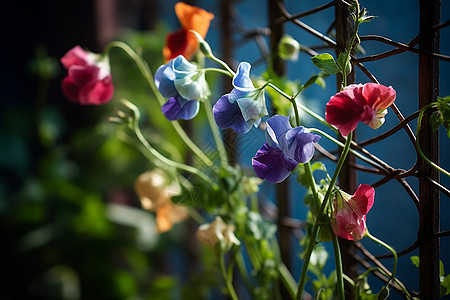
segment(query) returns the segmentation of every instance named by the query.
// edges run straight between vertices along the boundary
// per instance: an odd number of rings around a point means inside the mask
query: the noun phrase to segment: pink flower
[[[68,75],[62,80],[62,89],[66,97],[70,100],[78,103],[82,105],[99,105],[107,102],[112,98],[114,91],[110,71],[109,61],[107,57],[101,57],[100,55],[83,50],[80,46],[76,46],[70,50],[61,58],[61,62],[68,71]]]
[[[342,191],[338,191],[335,200],[335,209],[333,213],[332,225],[334,233],[343,239],[359,241],[363,237],[366,231],[366,215],[373,205],[375,190],[369,185],[365,184],[361,184],[353,196]]]
[[[387,113],[387,108],[394,103],[396,96],[396,92],[391,86],[387,87],[383,85],[374,83],[368,83],[364,84],[354,84],[347,87],[342,91],[332,96],[326,106],[325,116],[328,123],[336,126],[342,135],[346,136],[351,132],[356,129],[358,122],[360,121],[370,126],[371,128],[376,129],[382,125],[385,121],[384,117]]]

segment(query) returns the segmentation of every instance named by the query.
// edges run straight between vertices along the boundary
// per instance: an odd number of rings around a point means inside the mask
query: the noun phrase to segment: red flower
[[[342,191],[338,191],[335,200],[335,209],[333,213],[332,227],[335,234],[344,239],[358,241],[363,237],[366,231],[366,215],[373,205],[375,190],[369,185],[365,184],[361,184],[353,196]]]
[[[210,22],[214,17],[214,15],[202,9],[182,2],[175,3],[175,12],[181,24],[182,28],[166,36],[166,45],[163,49],[163,53],[166,63],[179,55],[183,55],[188,61],[199,46],[196,37],[189,30],[193,30],[197,32],[204,38],[209,28]]]
[[[109,64],[106,58],[101,59],[100,55],[85,51],[80,46],[76,46],[70,50],[61,58],[61,62],[68,71],[68,75],[62,80],[62,89],[66,97],[70,100],[78,103],[82,105],[99,105],[108,102],[113,96],[114,90],[111,77]]]
[[[351,132],[356,129],[358,122],[360,121],[370,126],[371,128],[376,129],[384,123],[384,117],[387,113],[387,108],[395,102],[396,92],[391,86],[387,87],[383,85],[374,83],[368,83],[366,84],[350,85],[340,92],[331,97],[326,106],[325,116],[328,123],[336,126],[342,135],[346,136]]]

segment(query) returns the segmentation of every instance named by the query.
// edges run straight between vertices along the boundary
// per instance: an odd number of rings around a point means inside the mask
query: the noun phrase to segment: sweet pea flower
[[[241,62],[238,67],[237,72],[233,78],[232,83],[234,88],[230,93],[223,96],[217,101],[213,108],[213,112],[216,123],[221,128],[231,128],[237,133],[245,133],[249,131],[253,124],[256,128],[261,123],[261,117],[268,114],[265,101],[264,90],[263,88],[255,88],[250,78],[250,71],[251,65],[246,62]]]
[[[292,128],[289,122],[289,117],[279,115],[275,115],[266,121],[266,136],[267,142],[258,151],[252,160],[253,169],[258,177],[273,183],[277,183],[281,182],[287,178],[292,170],[300,163],[306,163],[313,157],[314,151],[314,144],[320,140],[320,136],[311,133],[303,126]]]
[[[163,105],[162,110],[167,119],[171,120],[184,119],[191,119],[196,116],[199,110],[199,104],[198,100],[203,100],[210,96],[210,92],[205,77],[205,70],[198,69],[197,66],[189,62],[181,55],[171,60],[166,64],[159,67],[155,74],[155,83],[162,96],[170,99]]]
[[[224,222],[220,216],[217,216],[213,222],[211,223],[202,224],[198,229],[196,233],[197,238],[203,243],[207,245],[213,249],[217,243],[222,242],[221,246],[225,249],[229,249],[233,244],[240,245],[240,242],[234,234],[234,229],[235,229],[233,225],[228,225]]]
[[[375,192],[372,186],[365,184],[360,184],[354,195],[350,195],[342,191],[338,191],[335,200],[335,209],[333,213],[332,224],[333,231],[340,237],[345,239],[359,241],[364,235],[367,229],[366,224],[366,215],[373,205]]]
[[[336,126],[342,135],[346,136],[356,128],[359,121],[364,123],[375,129],[379,128],[385,121],[384,117],[387,113],[387,108],[394,103],[396,96],[396,92],[391,86],[387,87],[383,85],[374,83],[367,83],[365,84],[354,84],[347,87],[342,91],[332,96],[326,106],[325,116],[328,123]]]
[[[166,62],[182,54],[186,59],[190,59],[199,46],[196,38],[189,30],[193,30],[199,33],[204,39],[210,26],[210,22],[214,17],[214,15],[202,9],[182,2],[175,3],[175,12],[181,24],[182,28],[166,36],[166,44],[163,49],[163,55]]]
[[[70,50],[61,58],[61,62],[68,71],[68,75],[62,80],[62,88],[63,92],[68,99],[82,105],[99,105],[107,102],[113,97],[114,89],[112,82],[108,57],[86,51],[79,46],[75,46]]]
[[[162,233],[168,231],[172,228],[174,224],[185,220],[188,216],[187,208],[176,205],[169,198],[180,194],[180,188],[176,185],[169,185],[167,176],[161,169],[154,169],[154,170],[143,173],[135,180],[135,190],[139,198],[143,208],[149,211],[156,212],[156,218],[157,232]]]

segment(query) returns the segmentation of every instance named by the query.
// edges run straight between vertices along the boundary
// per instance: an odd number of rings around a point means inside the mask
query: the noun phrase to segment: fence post
[[[336,51],[338,56],[340,53],[340,49],[344,50],[346,47],[354,29],[354,25],[348,10],[348,5],[342,2],[338,2],[335,7],[335,19],[336,41],[338,46]],[[339,244],[341,249],[344,273],[354,279],[358,274],[358,263],[355,259],[356,251],[353,241],[351,241],[339,238]],[[357,178],[356,169],[349,167],[349,164],[355,164],[356,160],[355,155],[349,154],[339,176],[339,186],[341,188],[349,193],[353,193],[356,189],[357,185]],[[352,286],[345,282],[345,293],[346,299],[350,300],[355,299]],[[355,83],[355,73],[353,68],[347,79],[348,84]],[[337,91],[340,91],[342,80],[342,76],[337,73]],[[356,130],[353,135],[353,139],[356,140]]]
[[[425,176],[439,183],[439,174],[437,170],[433,168],[420,158],[419,163],[419,194],[420,226],[418,236],[420,247],[419,253],[420,261],[420,269],[419,273],[420,285],[420,299],[439,299],[439,238],[434,235],[439,231],[439,221],[440,199],[439,190],[432,186],[428,180],[422,177]],[[428,52],[439,52],[439,31],[433,31],[432,27],[440,23],[440,0],[419,0],[420,6],[420,32],[419,49]],[[439,93],[439,61],[431,56],[421,53],[419,56],[419,109],[436,100]],[[439,163],[439,145],[438,132],[433,132],[429,120],[429,114],[426,114],[422,122],[419,140],[421,148],[425,155],[433,162]]]
[[[290,270],[291,265],[292,240],[291,230],[282,224],[283,218],[290,216],[291,197],[289,191],[290,187],[289,180],[286,180],[276,185],[276,196],[278,207],[278,220],[279,236],[278,236],[281,255],[283,261]],[[269,0],[268,3],[269,23],[270,33],[270,41],[271,55],[270,62],[273,69],[277,75],[281,76],[285,75],[286,66],[284,61],[277,55],[278,44],[284,33],[284,22],[274,22],[278,19],[283,16],[277,3],[283,4],[284,0]],[[287,291],[282,290],[284,297],[288,297]]]

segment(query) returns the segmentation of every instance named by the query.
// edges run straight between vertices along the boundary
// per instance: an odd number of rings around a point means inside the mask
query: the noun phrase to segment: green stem
[[[278,271],[282,281],[284,285],[292,299],[295,299],[296,286],[296,282],[292,275],[284,263],[280,262],[279,261],[278,267]]]
[[[298,93],[294,96],[290,96],[275,85],[269,82],[268,86],[269,86],[289,101],[290,101],[293,106],[294,112],[296,116],[300,114],[298,112],[298,108],[299,108],[311,116],[324,125],[328,127],[334,131],[335,133],[339,133],[336,127],[330,124],[323,118],[319,115],[300,103],[299,103],[295,100],[299,93]]]
[[[342,73],[343,83],[343,87],[347,86],[347,62],[349,62],[351,52],[353,48],[354,43],[356,39],[360,23],[359,20],[359,2],[355,0],[356,8],[356,13],[357,15],[355,20],[355,27],[351,37],[350,42],[347,47],[343,67]]]
[[[350,148],[352,137],[352,131],[347,137],[347,139],[339,159],[334,173],[320,208],[317,218],[317,220],[314,226],[313,231],[310,237],[310,242],[309,242],[307,251],[305,255],[304,262],[302,269],[300,280],[298,286],[296,299],[299,300],[301,299],[306,283],[306,276],[309,265],[310,258],[314,247],[316,243],[316,238],[320,224],[319,224],[327,206],[333,190],[336,181],[342,167],[344,163]]]
[[[217,63],[223,66],[230,76],[230,77],[234,77],[235,76],[235,72],[223,61],[213,55],[211,55],[210,58]]]
[[[116,41],[109,43],[105,50],[106,54],[112,48],[118,48],[122,50],[133,60],[157,99],[160,105],[164,104],[166,100],[159,92],[158,88],[156,87],[152,73],[149,67],[145,62],[130,46],[123,42],[119,41]],[[214,164],[196,145],[189,137],[181,126],[178,121],[171,121],[171,123],[177,133],[183,141],[200,160],[208,167],[212,167]]]
[[[371,239],[375,242],[379,244],[387,249],[393,253],[394,260],[394,264],[391,277],[389,279],[384,288],[387,288],[389,285],[393,280],[395,281],[396,270],[397,266],[397,261],[398,259],[396,251],[390,246],[381,240],[375,237],[368,232],[368,230],[366,230],[365,236],[369,237]]]
[[[332,234],[332,238],[334,253],[336,267],[337,285],[338,296],[340,300],[344,300],[345,299],[343,275],[343,270],[341,254],[339,245],[338,238],[334,232]]]
[[[237,294],[236,293],[232,284],[232,278],[227,271],[225,264],[225,261],[224,254],[221,249],[218,254],[219,257],[218,258],[221,272],[227,288],[232,299],[234,300],[238,300]]]
[[[222,166],[225,167],[229,166],[228,159],[226,149],[218,127],[215,122],[214,117],[212,111],[212,106],[210,101],[208,97],[204,102],[204,105],[207,118],[208,122],[210,126],[213,137],[218,151]]]
[[[436,107],[438,105],[434,102],[429,104],[422,108],[419,114],[417,123],[416,138],[416,142],[417,150],[419,154],[426,162],[439,171],[443,173],[448,176],[450,176],[450,172],[441,167],[430,160],[428,159],[422,151],[420,147],[419,138],[419,133],[421,126],[422,119],[423,119],[424,112],[430,108]]]
[[[122,100],[122,103],[132,111],[134,115],[134,118],[131,127],[136,136],[141,143],[151,156],[152,156],[167,166],[186,171],[199,177],[213,188],[217,189],[218,185],[212,181],[208,176],[196,168],[169,159],[160,153],[154,148],[150,144],[143,135],[139,127],[138,122],[140,118],[140,113],[138,109],[135,105],[130,102],[126,100]]]
[[[217,68],[203,68],[203,71],[208,72],[215,72],[224,74],[230,77],[232,77],[232,75],[229,71]]]
[[[255,294],[252,286],[248,277],[248,271],[245,265],[245,261],[241,251],[240,249],[236,255],[235,261],[237,265],[240,274],[243,280],[243,282],[246,287],[248,291],[251,295],[253,299],[257,299],[257,295]]]

